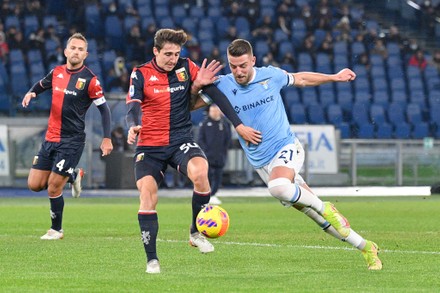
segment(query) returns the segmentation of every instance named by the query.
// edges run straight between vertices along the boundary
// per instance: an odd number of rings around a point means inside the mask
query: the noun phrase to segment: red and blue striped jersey
[[[52,102],[45,140],[52,142],[56,142],[78,140],[85,140],[85,116],[88,109],[93,101],[100,98],[104,99],[103,91],[99,81],[95,75],[85,66],[75,70],[69,70],[66,65],[61,65],[56,67],[47,75],[39,81],[39,85],[45,90],[52,89]]]
[[[197,75],[199,68],[196,64],[189,59],[180,57],[173,71],[168,72],[161,69],[154,59],[133,69],[131,74],[129,91],[126,99],[126,103],[137,102],[141,103],[142,115],[142,127],[138,139],[137,146],[165,146],[186,141],[193,138],[191,129],[192,125],[190,113],[191,85]]]

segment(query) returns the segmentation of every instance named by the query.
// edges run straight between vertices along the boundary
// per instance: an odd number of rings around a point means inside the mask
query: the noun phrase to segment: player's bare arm
[[[240,124],[235,128],[237,132],[247,143],[247,144],[251,143],[255,145],[259,144],[261,142],[262,138],[261,132],[250,127]]]
[[[304,72],[292,73],[294,80],[294,86],[300,87],[313,86],[318,86],[325,83],[332,82],[348,82],[353,80],[356,78],[356,74],[352,70],[345,68],[335,74],[327,74],[311,72]]]
[[[22,105],[25,109],[29,104],[31,99],[36,97],[36,93],[34,92],[27,92],[22,101]]]

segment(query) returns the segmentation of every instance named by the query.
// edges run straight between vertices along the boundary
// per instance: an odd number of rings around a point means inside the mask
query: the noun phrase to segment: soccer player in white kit
[[[277,67],[255,67],[255,58],[251,44],[247,41],[242,39],[236,39],[228,46],[227,55],[231,73],[220,77],[215,83],[220,90],[226,95],[243,123],[261,132],[263,141],[257,145],[248,144],[239,137],[240,143],[249,161],[266,184],[271,195],[279,200],[285,205],[292,206],[304,213],[318,224],[324,231],[338,239],[349,243],[361,251],[370,270],[382,270],[382,263],[378,256],[378,247],[376,243],[365,239],[353,230],[344,216],[329,202],[324,202],[316,196],[306,183],[299,173],[304,162],[304,149],[290,127],[280,92],[283,87],[290,86],[304,87],[309,86],[316,86],[330,82],[350,82],[356,78],[355,73],[347,68],[335,74],[327,74],[308,72],[289,73]]]

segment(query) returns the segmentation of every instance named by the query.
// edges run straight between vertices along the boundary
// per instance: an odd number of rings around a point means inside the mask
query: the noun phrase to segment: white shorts
[[[269,175],[274,167],[282,166],[287,167],[295,171],[295,182],[301,185],[305,183],[304,179],[302,177],[299,173],[301,170],[304,163],[305,157],[305,153],[303,147],[296,137],[293,144],[289,144],[280,149],[275,156],[267,165],[260,168],[256,169],[256,171],[267,186],[269,178]]]

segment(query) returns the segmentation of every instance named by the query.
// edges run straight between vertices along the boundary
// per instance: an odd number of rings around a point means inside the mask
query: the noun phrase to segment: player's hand
[[[344,68],[336,74],[336,81],[341,82],[347,82],[352,81],[356,78],[356,74],[351,70],[347,68]]]
[[[35,92],[27,92],[22,101],[22,105],[25,109],[29,104],[31,99],[36,97],[36,96]]]
[[[254,129],[250,127],[241,124],[236,127],[236,129],[237,133],[245,140],[247,144],[251,143],[252,144],[257,145],[261,142],[262,138],[261,132]]]
[[[136,138],[141,128],[141,126],[139,125],[135,126],[133,126],[129,128],[127,138],[127,143],[131,145],[132,144],[136,141]]]
[[[108,155],[112,152],[113,148],[113,146],[110,138],[103,138],[100,148],[102,152],[102,156],[104,156]]]
[[[195,85],[200,88],[207,85],[211,84],[218,78],[216,75],[223,67],[223,66],[219,61],[213,60],[207,65],[206,66],[207,61],[206,57],[203,61],[201,66],[197,74],[197,76],[194,82]]]

